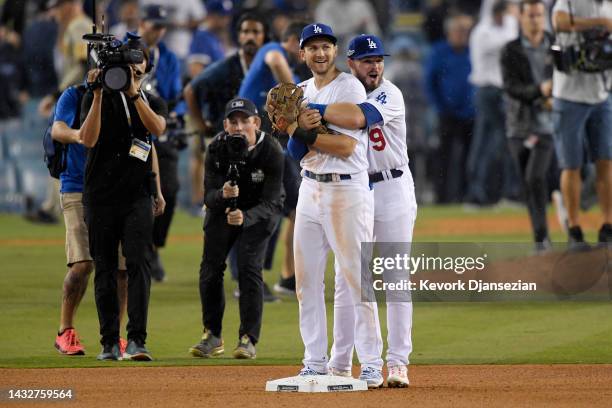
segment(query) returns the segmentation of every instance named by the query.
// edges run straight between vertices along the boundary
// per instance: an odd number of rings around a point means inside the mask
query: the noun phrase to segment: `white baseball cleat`
[[[369,389],[376,388],[380,388],[384,381],[382,374],[382,371],[375,368],[369,367],[363,367],[360,374],[359,379],[365,381]]]
[[[390,388],[404,388],[408,387],[409,383],[408,374],[408,370],[406,366],[402,365],[396,366],[389,366],[388,369],[387,386]]]
[[[333,367],[329,366],[331,367],[328,367],[328,375],[334,376],[347,377],[351,377],[352,379],[352,375],[351,370],[343,370]]]

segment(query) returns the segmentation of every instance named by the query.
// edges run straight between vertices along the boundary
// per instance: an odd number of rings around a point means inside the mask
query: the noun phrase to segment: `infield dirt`
[[[1,406],[70,407],[186,407],[199,406],[225,408],[234,407],[337,407],[515,407],[519,406],[532,407],[609,407],[612,400],[612,365],[509,365],[503,366],[481,365],[439,365],[435,366],[414,366],[410,368],[411,386],[407,389],[382,389],[362,392],[317,394],[273,393],[263,391],[267,380],[295,375],[300,368],[296,366],[237,366],[84,368],[78,369],[0,369],[0,383],[3,388],[74,389],[75,399],[70,402],[31,402],[19,403],[0,401]]]

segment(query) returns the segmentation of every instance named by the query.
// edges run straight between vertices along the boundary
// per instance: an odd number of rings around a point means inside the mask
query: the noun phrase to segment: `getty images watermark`
[[[609,299],[612,292],[612,279],[609,279],[608,254],[606,249],[596,249],[582,253],[568,253],[562,247],[543,254],[534,254],[532,244],[508,243],[363,243],[362,248],[361,283],[362,301],[372,301],[383,296],[389,301],[431,301],[552,300],[572,298],[599,299]]]

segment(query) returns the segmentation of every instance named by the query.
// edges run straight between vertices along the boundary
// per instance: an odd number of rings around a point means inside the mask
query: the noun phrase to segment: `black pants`
[[[90,251],[95,263],[95,297],[100,326],[101,341],[102,345],[118,343],[119,337],[119,310],[117,294],[117,272],[118,246],[121,241],[123,253],[126,258],[128,277],[128,315],[129,321],[127,327],[128,339],[144,343],[147,335],[146,331],[151,280],[149,266],[145,259],[146,250],[151,244],[153,223],[152,202],[148,196],[133,201],[114,206],[92,206],[85,208],[89,234]]]
[[[216,336],[221,337],[225,300],[223,280],[226,265],[225,260],[235,241],[237,245],[240,295],[239,301],[240,321],[239,337],[247,333],[253,343],[257,343],[260,334],[263,308],[263,285],[262,270],[267,243],[278,221],[278,216],[246,228],[231,226],[227,224],[227,219],[224,213],[207,211],[204,223],[204,245],[203,256],[200,268],[199,286],[202,308],[203,326]]]
[[[540,136],[538,142],[531,148],[527,148],[524,144],[524,139],[520,138],[513,138],[509,139],[509,148],[520,175],[531,222],[535,242],[541,242],[548,237],[548,232],[546,214],[546,206],[548,202],[547,174],[554,154],[554,147],[551,135]]]
[[[473,120],[469,119],[463,119],[442,115],[439,119],[439,123],[440,143],[438,153],[435,185],[438,203],[454,203],[463,201],[466,191],[466,177],[467,159],[472,138],[473,130]]]

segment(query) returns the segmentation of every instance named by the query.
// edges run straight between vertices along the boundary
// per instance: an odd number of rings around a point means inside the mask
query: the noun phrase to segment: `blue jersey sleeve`
[[[70,127],[73,127],[75,120],[77,120],[76,115],[78,108],[79,99],[78,92],[74,87],[70,87],[63,92],[60,97],[58,101],[56,106],[55,111],[54,121],[61,121],[65,123]]]
[[[308,152],[308,148],[305,144],[290,137],[287,146],[287,151],[290,157],[296,160],[301,160]]]
[[[357,105],[361,110],[365,116],[366,124],[366,128],[379,123],[383,122],[383,118],[381,114],[376,107],[369,103],[365,102]]]

